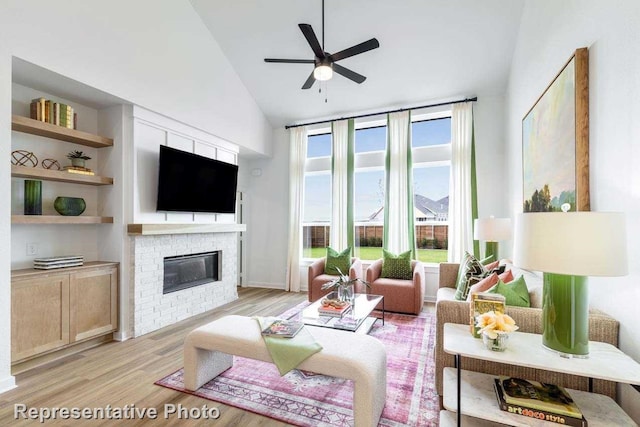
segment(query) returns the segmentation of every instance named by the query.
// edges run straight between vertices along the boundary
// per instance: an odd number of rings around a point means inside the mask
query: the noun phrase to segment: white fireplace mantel
[[[142,224],[128,224],[127,229],[129,235],[159,235],[182,234],[209,233],[218,233],[241,232],[246,231],[246,224],[226,223],[195,224],[191,223],[187,224],[181,223],[160,223],[158,224],[148,223]]]

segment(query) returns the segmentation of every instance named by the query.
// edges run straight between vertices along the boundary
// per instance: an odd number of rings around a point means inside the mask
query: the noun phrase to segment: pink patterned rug
[[[281,377],[273,364],[234,356],[234,366],[193,393],[183,389],[182,369],[156,382],[155,384],[239,408],[299,426],[309,427],[328,426],[353,426],[352,401],[353,385],[352,381],[294,370]],[[392,427],[437,426],[439,414],[438,399],[435,390],[434,352],[435,334],[435,316],[427,312],[416,316],[386,313],[384,326],[377,320],[370,334],[387,346],[387,398],[379,426]],[[304,302],[284,313],[280,317],[294,316],[308,303]]]

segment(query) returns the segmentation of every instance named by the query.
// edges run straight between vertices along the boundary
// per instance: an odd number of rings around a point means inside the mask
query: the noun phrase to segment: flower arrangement
[[[476,317],[476,325],[479,329],[479,332],[485,334],[492,339],[496,339],[499,334],[505,334],[519,329],[514,320],[509,315],[492,311],[490,311],[485,313],[481,314]]]

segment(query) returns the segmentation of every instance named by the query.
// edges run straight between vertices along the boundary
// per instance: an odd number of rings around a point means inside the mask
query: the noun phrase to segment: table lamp
[[[497,218],[490,216],[489,218],[475,219],[474,224],[474,240],[485,240],[485,258],[494,255],[496,261],[498,258],[498,242],[501,241],[510,240],[512,235],[511,230],[511,218]]]
[[[622,276],[627,274],[627,269],[625,217],[623,213],[593,212],[547,212],[519,214],[516,218],[513,263],[521,268],[543,272],[543,346],[565,357],[588,358],[588,312],[589,308],[587,280],[587,276]]]

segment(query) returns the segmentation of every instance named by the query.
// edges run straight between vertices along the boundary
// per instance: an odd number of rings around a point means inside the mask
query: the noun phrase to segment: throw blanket
[[[286,338],[263,336],[264,341],[267,348],[274,363],[278,369],[281,377],[291,370],[296,368],[302,361],[323,349],[322,347],[304,326],[293,338]],[[277,318],[269,317],[255,317],[259,325],[261,331],[271,324]]]

